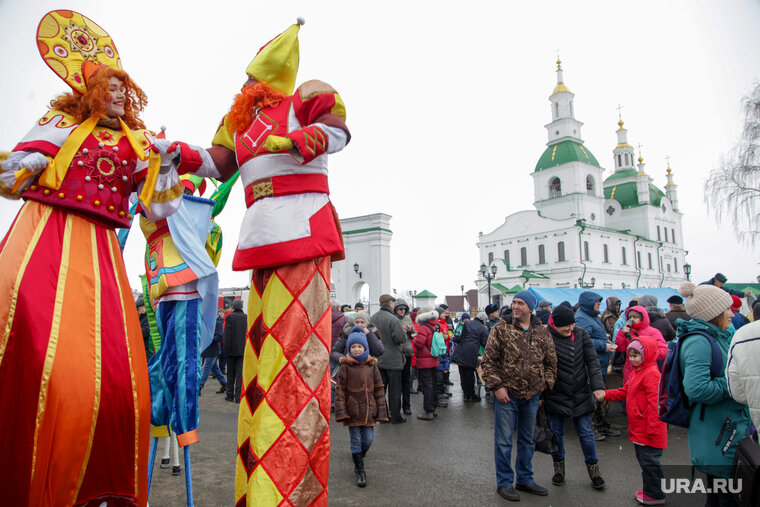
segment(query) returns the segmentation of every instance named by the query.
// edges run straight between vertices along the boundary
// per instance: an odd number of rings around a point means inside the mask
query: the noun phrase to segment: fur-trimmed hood
[[[371,366],[377,363],[377,359],[375,357],[369,356],[367,360],[363,363],[362,363],[355,359],[347,355],[342,357],[339,362],[341,364],[357,365],[355,364],[365,364]]]
[[[438,319],[439,313],[434,310],[418,313],[416,320],[417,324],[422,324],[429,321],[433,320]]]

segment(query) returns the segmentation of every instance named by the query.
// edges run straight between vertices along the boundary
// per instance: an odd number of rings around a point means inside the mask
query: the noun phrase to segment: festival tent
[[[622,304],[622,308],[626,308],[629,301],[635,297],[639,297],[647,294],[655,296],[658,301],[658,307],[665,311],[669,310],[668,298],[674,295],[678,295],[678,290],[671,288],[652,288],[630,289],[586,289],[564,288],[553,288],[531,287],[529,290],[535,294],[538,301],[547,300],[551,302],[554,307],[563,301],[567,301],[572,305],[576,304],[580,294],[587,291],[591,291],[599,295],[602,299],[600,313],[606,308],[606,298],[614,296],[621,300]]]

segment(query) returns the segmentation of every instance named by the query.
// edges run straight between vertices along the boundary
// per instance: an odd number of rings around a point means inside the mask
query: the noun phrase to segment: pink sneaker
[[[637,491],[635,494],[636,499],[640,504],[645,505],[665,505],[665,499],[655,499],[647,495],[642,491]]]

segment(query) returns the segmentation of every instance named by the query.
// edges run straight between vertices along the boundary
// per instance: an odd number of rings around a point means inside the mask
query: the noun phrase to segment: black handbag
[[[758,445],[756,433],[742,439],[739,443],[735,454],[732,472],[732,478],[731,490],[737,491],[734,495],[740,507],[747,507],[760,505],[760,445]]]
[[[537,413],[534,435],[535,450],[547,454],[559,452],[559,446],[556,435],[555,435],[550,426],[547,415],[544,411],[543,407],[540,407]]]

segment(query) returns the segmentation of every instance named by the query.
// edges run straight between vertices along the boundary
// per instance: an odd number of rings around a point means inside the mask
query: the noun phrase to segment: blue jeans
[[[511,398],[509,403],[504,404],[494,398],[495,434],[495,459],[497,482],[497,488],[513,487],[515,480],[515,473],[511,466],[511,457],[513,433],[517,428],[517,453],[515,465],[517,477],[517,484],[527,485],[533,482],[532,459],[535,450],[535,446],[533,438],[537,413],[539,404],[540,392],[532,398],[527,400]]]
[[[572,417],[572,421],[579,439],[584,458],[585,464],[593,464],[599,462],[596,453],[595,442],[590,421],[590,415],[588,414],[576,417]],[[550,427],[555,434],[559,445],[559,452],[552,454],[554,461],[561,461],[565,459],[564,437],[565,429],[565,416],[551,414],[549,418]]]
[[[374,426],[349,426],[350,438],[350,445],[352,454],[357,454],[369,450],[374,440]]]
[[[200,389],[203,388],[211,372],[213,372],[215,376],[220,382],[224,387],[226,384],[226,380],[219,367],[217,361],[218,355],[213,357],[209,357],[203,358],[203,362],[200,385]]]

